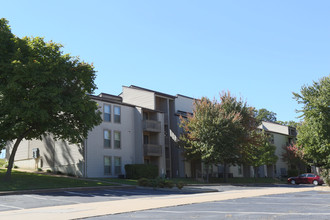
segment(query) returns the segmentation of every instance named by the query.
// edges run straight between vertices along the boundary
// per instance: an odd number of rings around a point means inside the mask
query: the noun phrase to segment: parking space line
[[[297,206],[295,205],[315,206],[326,206],[324,207],[330,206],[330,205],[326,204],[312,203],[288,203],[285,205],[290,205]],[[247,202],[245,203],[239,202],[231,202],[219,201],[217,202],[213,202],[216,203],[227,204],[244,205],[249,205],[252,203],[250,202],[251,203]],[[283,205],[283,203],[277,203],[269,202],[271,203],[263,202],[253,202],[253,204],[258,205]]]
[[[49,200],[62,202],[64,201],[60,199],[48,198],[50,197],[44,198],[40,196],[27,195],[23,195],[23,196],[28,197],[35,199],[44,200]],[[71,203],[77,204],[81,204],[80,202],[72,201],[68,201]]]
[[[1,207],[12,208],[20,210],[23,210],[25,208],[22,208],[14,206],[10,206],[2,204],[0,204]]]
[[[39,196],[27,195],[23,195],[24,197],[28,197],[41,200],[49,200],[47,198],[37,197]]]
[[[121,190],[110,190],[106,189],[103,191],[114,192],[125,193],[130,194],[134,194],[138,196],[139,194],[148,195],[149,195],[149,193],[137,192],[133,192]]]
[[[307,216],[305,215],[312,216],[318,216],[316,215],[325,216],[330,216],[330,213],[304,213],[300,212],[295,213],[291,212],[250,212],[245,212],[227,211],[210,211],[212,210],[205,211],[201,210],[195,211],[175,211],[157,210],[147,210],[144,212],[153,213],[166,213],[183,214],[187,213],[192,214],[196,212],[197,213],[206,213],[211,214],[209,213],[220,214],[234,214],[253,215],[282,215],[280,216],[287,215],[298,215]]]
[[[80,195],[87,196],[85,195],[89,196],[91,195],[86,193],[82,193],[67,191],[63,191],[66,193],[76,195]]]

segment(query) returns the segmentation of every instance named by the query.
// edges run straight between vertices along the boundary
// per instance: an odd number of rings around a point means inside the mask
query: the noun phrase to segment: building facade
[[[46,170],[58,171],[84,177],[117,177],[125,174],[124,165],[129,164],[153,164],[158,166],[160,176],[173,177],[182,177],[203,178],[204,168],[200,160],[190,161],[185,159],[183,150],[179,148],[177,142],[182,132],[180,125],[180,117],[184,118],[193,113],[195,99],[182,95],[174,96],[132,85],[123,87],[122,92],[119,96],[102,93],[97,96],[90,95],[91,99],[97,103],[99,110],[102,114],[102,123],[91,130],[82,144],[70,144],[62,140],[54,140],[51,135],[46,136],[39,140],[23,140],[18,149],[15,159],[15,165],[21,168],[32,169],[40,168]],[[288,165],[282,160],[283,146],[295,139],[296,132],[294,128],[269,122],[262,122],[259,128],[267,132],[271,137],[270,141],[276,146],[276,154],[279,158],[276,164],[269,166],[261,166],[258,171],[258,177],[272,177],[283,176],[287,175]],[[252,167],[240,165],[228,167],[227,173],[235,177],[252,177],[254,173]],[[212,176],[221,177],[223,173],[223,167],[220,165],[212,167]],[[38,150],[40,156],[36,160],[33,156],[34,150]],[[8,157],[13,145],[9,144],[6,152]]]

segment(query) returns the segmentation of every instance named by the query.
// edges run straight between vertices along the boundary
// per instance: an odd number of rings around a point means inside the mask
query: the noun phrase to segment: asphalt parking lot
[[[151,188],[112,188],[72,190],[72,189],[61,190],[57,192],[39,192],[8,195],[1,194],[0,199],[0,219],[55,219],[77,219],[81,218],[96,219],[243,219],[330,219],[330,191],[328,187],[301,185],[290,185],[284,184],[280,185],[257,186],[253,185],[241,186],[226,185],[188,186],[181,190],[155,190]],[[210,193],[200,193],[206,191]]]
[[[58,192],[33,193],[29,194],[15,195],[6,195],[0,196],[0,211],[27,209],[54,206],[76,204],[109,201],[121,200],[137,198],[146,197],[177,195],[190,194],[195,192],[175,191],[160,190],[148,189],[104,189],[100,190],[96,190],[74,191],[74,190]]]
[[[155,209],[128,213],[89,218],[88,219],[98,220],[113,219],[319,219],[330,220],[330,191],[308,191],[306,192],[292,193],[245,198],[222,201],[202,203]]]

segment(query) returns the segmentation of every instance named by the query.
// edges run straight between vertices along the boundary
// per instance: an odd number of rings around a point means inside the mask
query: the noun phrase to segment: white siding
[[[276,146],[276,150],[275,153],[278,157],[278,159],[276,165],[276,176],[282,175],[281,174],[281,168],[284,168],[286,171],[287,173],[288,169],[287,163],[282,160],[282,154],[284,153],[283,146],[285,146],[288,141],[288,137],[285,135],[284,135],[273,133],[274,137],[274,145]]]
[[[130,164],[135,163],[135,154],[136,144],[143,144],[141,143],[135,143],[134,116],[135,108],[133,107],[117,104],[110,104],[113,112],[113,106],[121,106],[121,123],[114,123],[113,114],[111,116],[111,122],[103,122],[89,133],[87,141],[87,177],[109,177],[106,175],[104,175],[104,156],[110,156],[112,164],[112,173],[111,177],[117,177],[114,173],[114,157],[121,157],[122,169],[122,174],[126,173],[124,169],[125,164]],[[104,148],[103,135],[104,130],[111,130],[111,149]],[[121,149],[114,149],[114,131],[120,131],[121,135]],[[103,107],[103,102],[98,101],[99,105]]]
[[[146,108],[155,110],[155,96],[154,92],[146,91],[132,88],[126,87],[123,86],[123,90],[121,96],[123,98],[123,102],[126,103],[139,106]]]
[[[289,135],[289,131],[288,126],[286,126],[274,123],[268,122],[264,122],[263,120],[262,125],[259,126],[259,128],[263,129],[263,130],[272,132],[279,133],[286,135]]]
[[[175,112],[180,111],[192,113],[192,111],[194,107],[194,99],[186,97],[180,95],[179,94],[175,100]]]

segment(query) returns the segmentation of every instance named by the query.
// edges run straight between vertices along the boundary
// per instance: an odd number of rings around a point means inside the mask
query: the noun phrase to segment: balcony
[[[143,127],[144,131],[157,132],[161,132],[161,123],[160,121],[150,120],[143,120]]]
[[[161,145],[149,144],[144,144],[144,156],[161,156],[162,154],[162,147]]]

